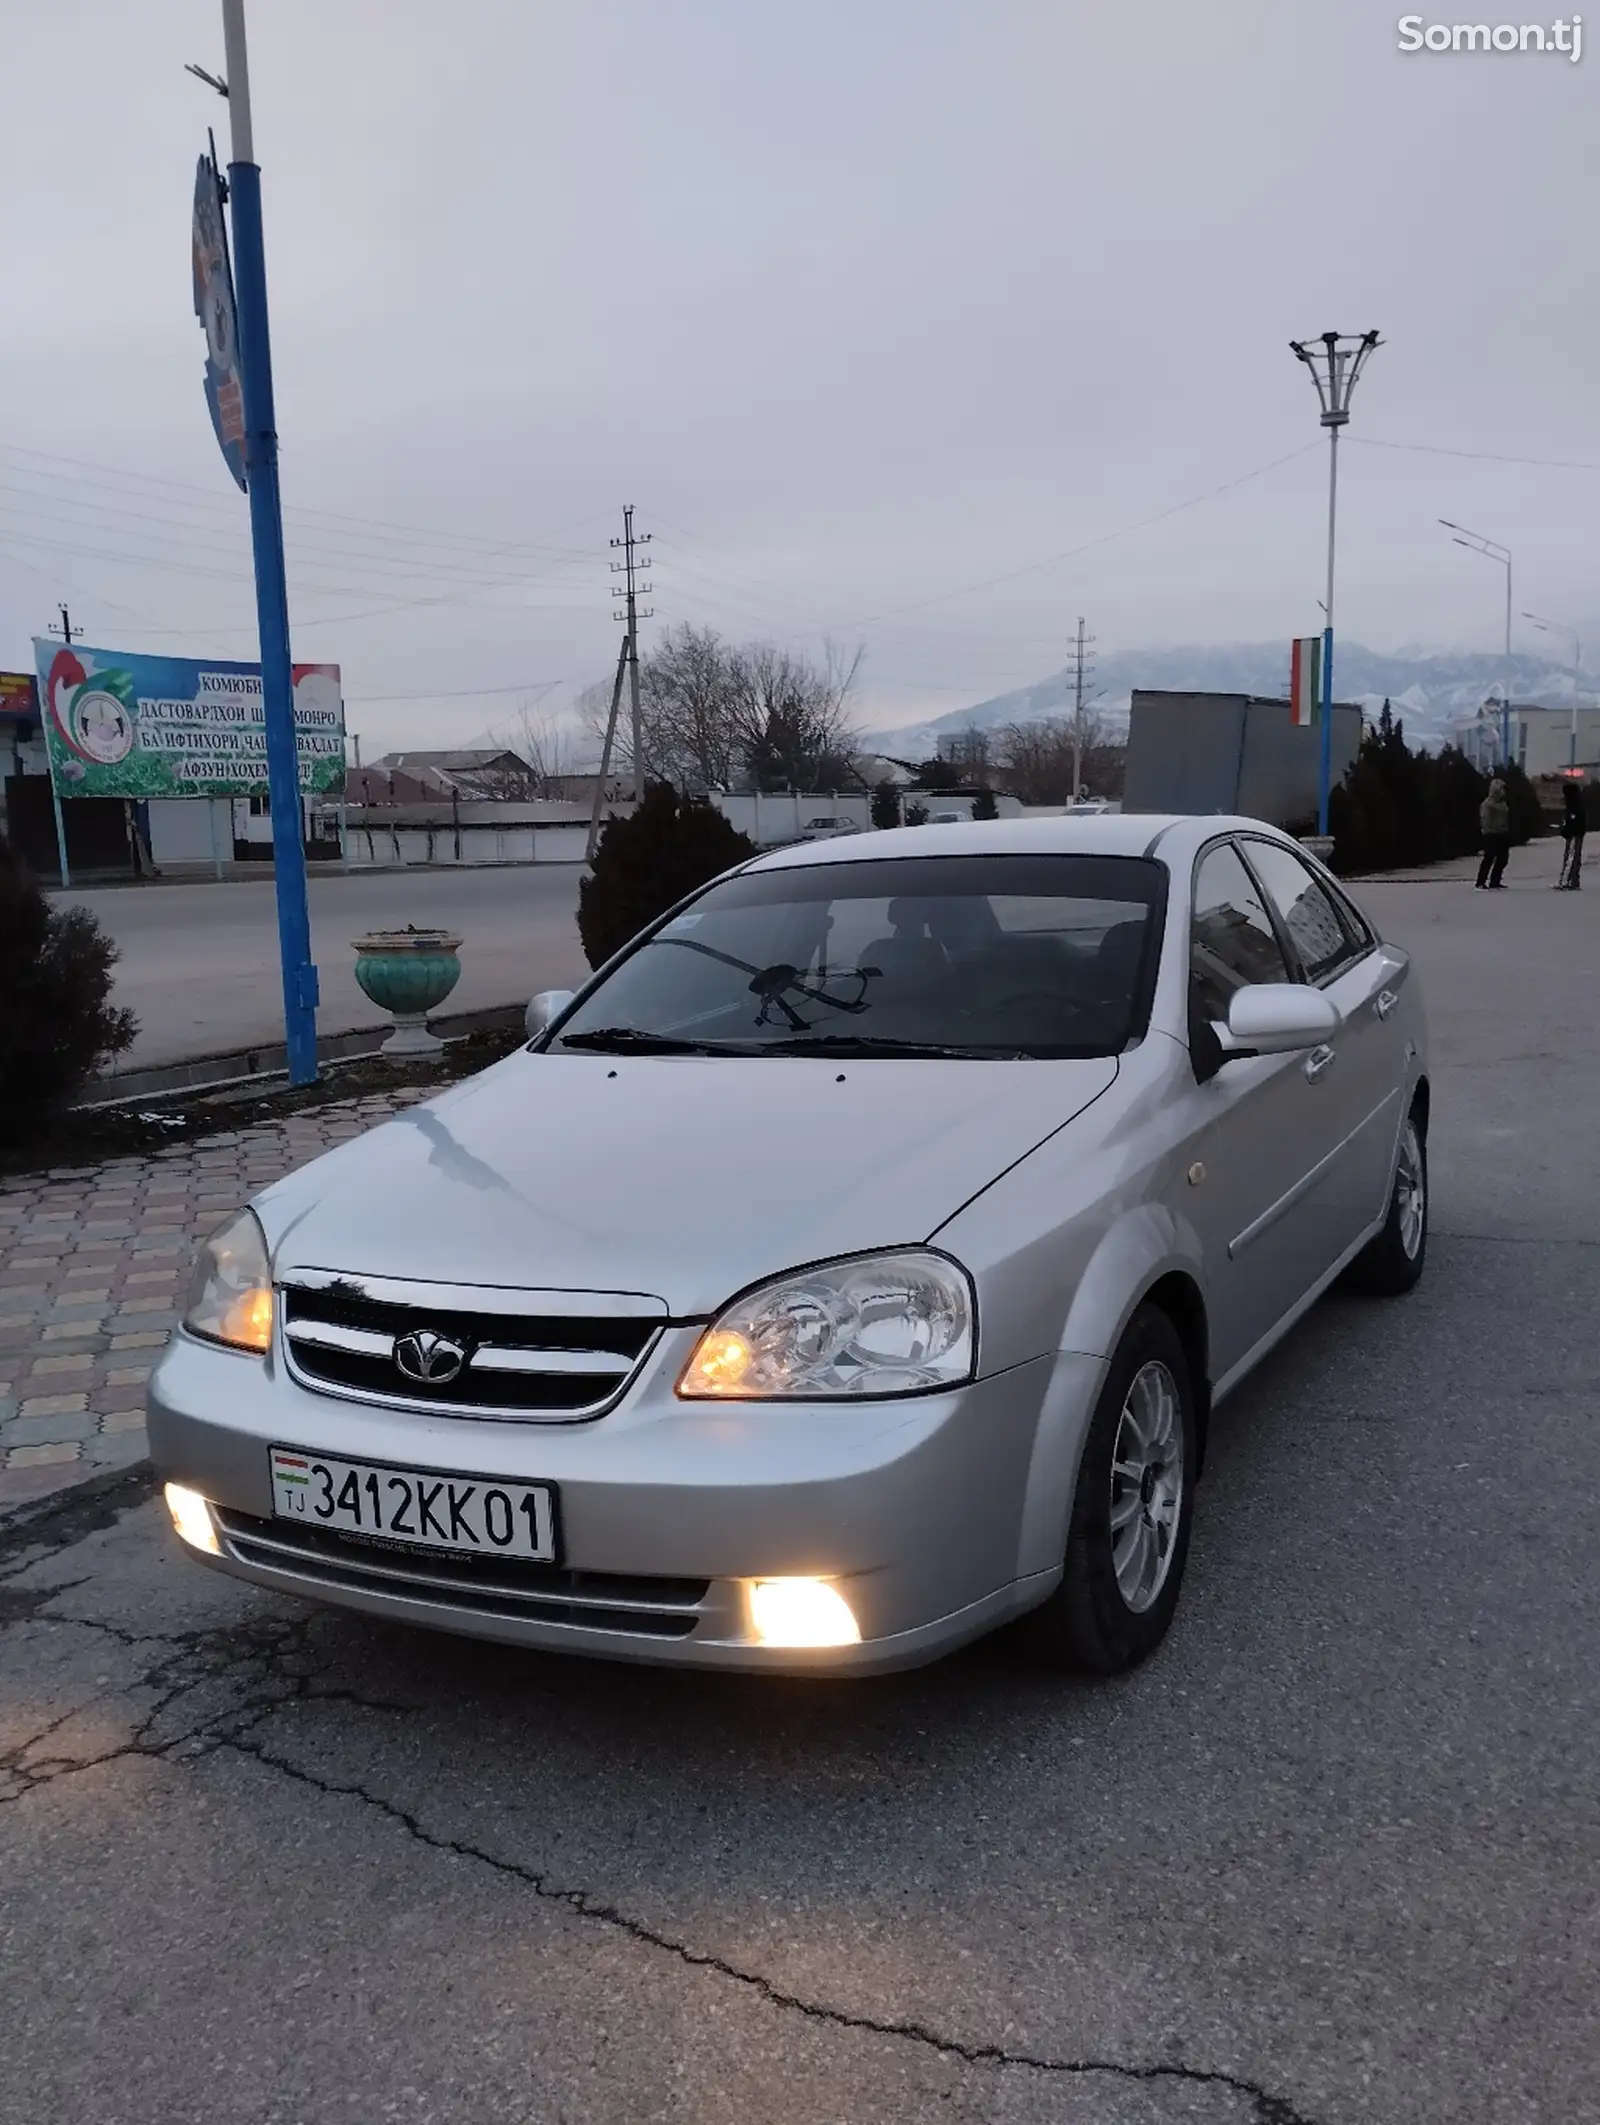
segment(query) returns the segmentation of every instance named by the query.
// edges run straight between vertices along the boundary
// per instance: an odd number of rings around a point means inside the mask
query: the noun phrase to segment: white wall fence
[[[717,794],[712,800],[734,827],[761,846],[802,839],[814,822],[837,821],[863,831],[870,826],[870,796],[862,792],[797,794],[789,792]]]
[[[486,800],[346,808],[344,816],[345,860],[350,868],[506,865],[585,860],[590,814],[588,804],[551,800]],[[158,867],[185,869],[232,861],[234,837],[270,843],[270,819],[230,800],[158,799],[150,803],[152,854]],[[870,798],[854,793],[717,794],[712,800],[737,829],[763,847],[828,833],[827,821],[865,831],[870,825]],[[338,806],[318,800],[311,807],[318,837],[335,838]],[[607,815],[627,816],[631,804],[608,806]]]

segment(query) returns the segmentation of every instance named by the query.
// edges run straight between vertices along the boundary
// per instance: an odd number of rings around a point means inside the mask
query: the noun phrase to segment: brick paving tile
[[[79,1462],[81,1449],[74,1443],[47,1444],[19,1447],[7,1455],[6,1467],[27,1468],[61,1465]]]
[[[19,1405],[22,1417],[57,1414],[68,1415],[85,1410],[87,1406],[87,1394],[79,1393],[36,1396],[24,1398]]]
[[[42,1444],[76,1442],[94,1436],[102,1421],[96,1414],[85,1411],[69,1415],[18,1417],[0,1427],[0,1448],[7,1450],[28,1448]]]
[[[401,1095],[339,1102],[311,1113],[112,1161],[99,1168],[64,1168],[0,1180],[0,1376],[0,1476],[0,1511],[115,1466],[129,1465],[145,1453],[144,1395],[151,1367],[172,1330],[197,1243],[230,1217],[254,1193],[335,1144],[345,1142],[426,1094],[409,1087]]]

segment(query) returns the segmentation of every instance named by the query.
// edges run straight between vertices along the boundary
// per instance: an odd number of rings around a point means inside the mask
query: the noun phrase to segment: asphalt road
[[[319,1031],[330,1034],[389,1023],[355,985],[351,939],[371,929],[444,926],[462,934],[462,978],[445,1009],[453,1011],[524,1001],[540,988],[569,985],[586,970],[574,923],[580,865],[551,865],[314,875],[309,886],[314,955],[320,975]],[[282,1010],[274,888],[269,879],[108,888],[67,896],[94,912],[119,947],[114,1000],[135,1009],[141,1032],[121,1067],[156,1065],[282,1040]]]
[[[1592,896],[1557,897],[1533,879],[1493,898],[1453,883],[1374,888],[1366,899],[1422,962],[1436,1022],[1435,1239],[1423,1288],[1401,1303],[1329,1300],[1219,1416],[1179,1623],[1154,1663],[1113,1687],[1062,1682],[994,1642],[917,1675],[847,1686],[668,1676],[477,1648],[298,1609],[211,1577],[179,1557],[139,1493],[61,1506],[0,1558],[0,1736],[11,1777],[0,1812],[0,2113],[38,2125],[103,2118],[119,2125],[433,2125],[862,2125],[934,2118],[967,2125],[1574,2125],[1600,2117],[1596,2076],[1599,1384],[1593,1314],[1600,1291],[1600,938]]]

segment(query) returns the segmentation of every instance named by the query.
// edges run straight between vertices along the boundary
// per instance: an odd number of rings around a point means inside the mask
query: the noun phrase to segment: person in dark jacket
[[[1487,792],[1480,805],[1480,829],[1482,840],[1482,855],[1476,881],[1478,889],[1503,889],[1503,880],[1510,847],[1510,808],[1505,782],[1497,773],[1491,780]]]
[[[1586,795],[1583,785],[1574,778],[1563,783],[1564,812],[1560,827],[1565,845],[1560,876],[1557,889],[1579,890],[1583,843],[1586,829]]]

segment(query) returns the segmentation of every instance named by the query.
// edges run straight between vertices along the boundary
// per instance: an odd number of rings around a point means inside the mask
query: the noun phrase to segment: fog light
[[[763,1645],[778,1648],[820,1648],[860,1643],[860,1628],[846,1600],[834,1585],[822,1580],[797,1578],[752,1581],[749,1588],[751,1622],[756,1638]]]
[[[220,1555],[220,1546],[206,1500],[198,1492],[169,1482],[165,1487],[164,1495],[175,1531],[185,1543],[208,1554]]]

